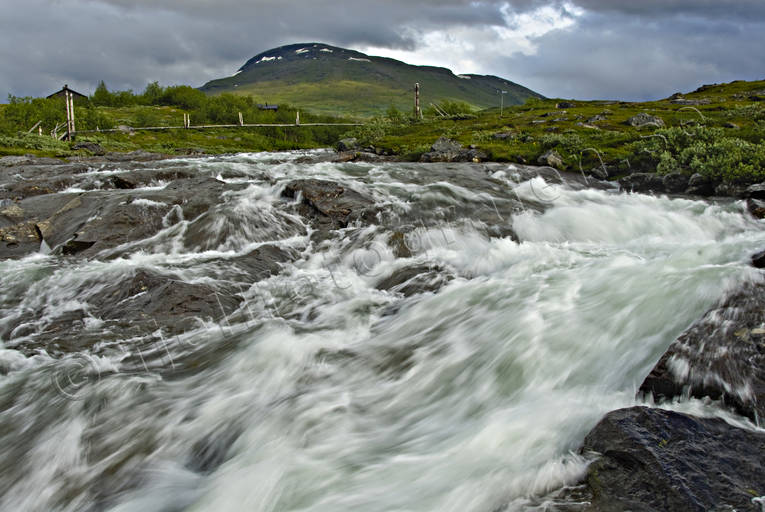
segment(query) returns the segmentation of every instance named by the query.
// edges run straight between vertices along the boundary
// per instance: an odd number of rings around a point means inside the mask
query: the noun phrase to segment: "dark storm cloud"
[[[550,31],[531,41],[536,48],[536,55],[523,54],[509,43],[499,58],[496,51],[474,52],[467,55],[480,72],[505,76],[549,95],[642,98],[712,80],[756,77],[765,68],[760,52],[764,35],[765,2],[761,0],[714,1],[644,0],[630,2],[595,0],[550,1],[378,0],[337,1],[333,0],[163,0],[6,0],[0,25],[0,94],[37,95],[51,92],[65,83],[88,94],[102,78],[113,89],[141,89],[150,81],[199,85],[213,78],[230,75],[249,58],[272,47],[290,43],[316,41],[348,47],[374,47],[420,52],[433,31],[465,37],[465,48],[482,48],[503,43],[492,29],[523,29],[513,15],[552,5],[575,22],[569,27]],[[460,61],[447,54],[439,65]]]
[[[718,5],[696,5],[694,9],[680,10],[677,6],[667,5],[654,11],[641,10],[594,5],[607,2],[581,1],[577,4],[600,7],[600,11],[588,10],[578,20],[575,28],[549,32],[534,40],[538,50],[534,55],[515,54],[496,60],[493,65],[500,69],[517,70],[513,78],[534,89],[551,96],[587,98],[615,98],[636,100],[657,99],[679,91],[692,90],[703,83],[765,78],[765,56],[761,49],[765,47],[765,16],[717,17]],[[752,6],[754,13],[764,10],[761,2]]]

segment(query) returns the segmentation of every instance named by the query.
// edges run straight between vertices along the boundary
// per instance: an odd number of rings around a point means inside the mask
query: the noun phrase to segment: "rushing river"
[[[744,204],[626,194],[507,165],[395,164],[306,162],[306,154],[288,153],[161,161],[157,168],[176,166],[239,185],[224,194],[226,202],[196,218],[185,218],[172,208],[158,234],[89,259],[40,254],[0,262],[0,325],[8,326],[0,350],[0,510],[15,511],[437,511],[554,510],[555,490],[579,480],[589,461],[576,453],[585,435],[607,411],[636,404],[635,391],[670,343],[728,290],[758,277],[747,258],[765,245],[763,224],[746,215]],[[95,314],[103,290],[143,270],[211,288],[222,303],[235,294],[240,304],[221,319],[187,318],[182,332],[166,333],[160,320],[149,332]],[[282,192],[288,181],[308,177],[336,182],[374,200],[381,222],[352,224],[322,241]],[[291,253],[276,274],[254,278],[241,258],[266,244]],[[50,329],[76,311],[81,319],[57,352],[36,347]],[[725,415],[714,403],[687,401],[673,406],[702,415]],[[409,268],[413,277],[405,286],[381,287],[383,281]],[[162,183],[154,184],[152,199],[137,199],[142,209],[160,208]],[[93,169],[90,179],[113,171]],[[62,194],[78,194],[77,184]]]

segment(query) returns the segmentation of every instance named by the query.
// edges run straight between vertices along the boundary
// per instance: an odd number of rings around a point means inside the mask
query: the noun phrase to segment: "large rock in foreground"
[[[762,421],[765,416],[765,284],[756,283],[747,285],[730,295],[687,330],[672,344],[642,384],[640,390],[645,393],[652,393],[657,399],[668,399],[688,393],[694,397],[709,397],[722,400],[725,404],[753,420],[757,417]]]
[[[765,450],[765,434],[732,427],[720,419],[702,419],[664,410],[639,407],[612,411],[585,438],[583,452],[595,452],[601,455],[588,469],[587,486],[591,496],[591,505],[584,510],[593,511],[699,511],[759,511],[759,506],[752,502],[753,498],[765,494],[765,472],[763,468],[763,454]]]
[[[351,222],[358,220],[373,221],[376,213],[373,199],[359,193],[334,182],[312,179],[305,179],[291,182],[286,185],[282,193],[283,196],[292,199],[299,199],[298,208],[298,213],[313,221],[314,226],[321,230],[345,228]]]

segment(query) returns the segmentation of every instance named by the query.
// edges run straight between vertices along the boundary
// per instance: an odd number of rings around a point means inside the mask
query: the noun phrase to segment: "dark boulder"
[[[747,209],[751,215],[756,218],[761,219],[765,218],[765,202],[755,199],[747,199]]]
[[[689,395],[693,397],[718,399],[741,414],[753,419],[765,417],[765,283],[750,283],[725,298],[673,342],[640,387],[640,392],[653,394],[656,399],[660,400]]]
[[[397,269],[376,284],[377,290],[385,290],[402,294],[407,297],[417,294],[428,292],[434,293],[454,278],[439,267],[425,264],[418,264]]]
[[[725,182],[718,184],[715,188],[714,195],[721,197],[733,197],[740,198],[746,196],[746,188],[740,185],[734,183]]]
[[[759,183],[750,186],[746,189],[745,194],[747,198],[762,200],[765,200],[765,183]]]
[[[541,155],[537,160],[538,163],[557,169],[562,169],[564,166],[563,160],[561,156],[557,151],[553,150],[549,150]]]
[[[99,144],[92,142],[80,142],[73,145],[72,148],[74,150],[86,150],[94,155],[101,156],[105,155],[105,151]]]
[[[237,308],[242,299],[238,296],[230,294],[216,294],[212,288],[203,284],[190,284],[170,276],[139,268],[134,274],[125,280],[106,287],[90,298],[88,302],[96,305],[97,316],[103,319],[112,319],[124,321],[126,317],[149,318],[161,326],[168,328],[169,332],[177,333],[194,326],[189,321],[195,317],[215,320],[229,314]]]
[[[128,177],[117,175],[113,175],[110,179],[115,188],[120,189],[132,189],[136,188],[137,184],[132,180]]]
[[[104,155],[108,161],[121,162],[141,162],[161,160],[169,157],[166,156],[166,155],[148,152],[143,150],[138,150],[125,153],[109,152]]]
[[[681,173],[671,173],[664,176],[663,181],[663,186],[668,193],[678,194],[683,192],[687,189],[690,177],[688,175]]]
[[[350,223],[357,220],[374,221],[377,212],[372,199],[353,190],[333,182],[313,179],[305,179],[291,182],[286,185],[282,193],[283,198],[299,199],[298,213],[312,220],[317,227],[323,230],[345,228]]]
[[[575,108],[576,104],[572,102],[564,101],[556,103],[556,109],[560,109]]]
[[[765,251],[761,251],[752,256],[751,261],[753,266],[757,268],[765,268]]]
[[[423,162],[479,162],[486,159],[487,155],[483,152],[477,149],[464,148],[460,143],[451,139],[444,137],[440,137],[431,147],[431,151],[423,154],[419,160]]]
[[[707,197],[713,195],[715,190],[714,182],[709,178],[697,173],[691,176],[689,180],[688,187],[686,190],[686,194],[691,195],[695,195]]]
[[[358,151],[360,148],[360,146],[357,139],[353,137],[347,138],[342,139],[338,142],[336,147],[339,152]]]
[[[664,192],[665,190],[664,181],[662,177],[653,173],[635,173],[619,179],[619,183],[623,190],[634,192]]]
[[[283,249],[275,245],[266,244],[254,249],[246,254],[229,260],[234,265],[240,269],[247,276],[250,281],[255,281],[265,279],[280,272],[284,264],[295,260],[298,255],[296,251]]]
[[[590,505],[583,509],[590,511],[630,511],[637,512],[660,511],[757,511],[759,507],[751,499],[765,493],[765,472],[762,467],[765,450],[765,434],[732,427],[720,419],[699,418],[659,409],[634,407],[611,412],[586,436],[582,451],[598,453],[600,457],[589,466],[586,487],[590,494]]]

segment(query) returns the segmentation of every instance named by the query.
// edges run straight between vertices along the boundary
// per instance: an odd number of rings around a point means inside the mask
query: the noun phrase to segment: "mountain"
[[[413,109],[414,83],[420,83],[420,103],[423,110],[431,103],[448,99],[464,101],[478,108],[498,107],[500,103],[499,90],[507,91],[503,99],[506,105],[520,104],[530,97],[543,97],[537,93],[517,84],[499,77],[473,74],[455,75],[448,68],[410,65],[394,59],[367,55],[360,52],[319,43],[306,43],[283,46],[261,53],[250,59],[233,76],[211,81],[200,88],[206,93],[215,94],[226,92],[251,95],[260,103],[287,103],[319,113],[340,114],[371,115],[383,112],[393,105],[405,113]]]

